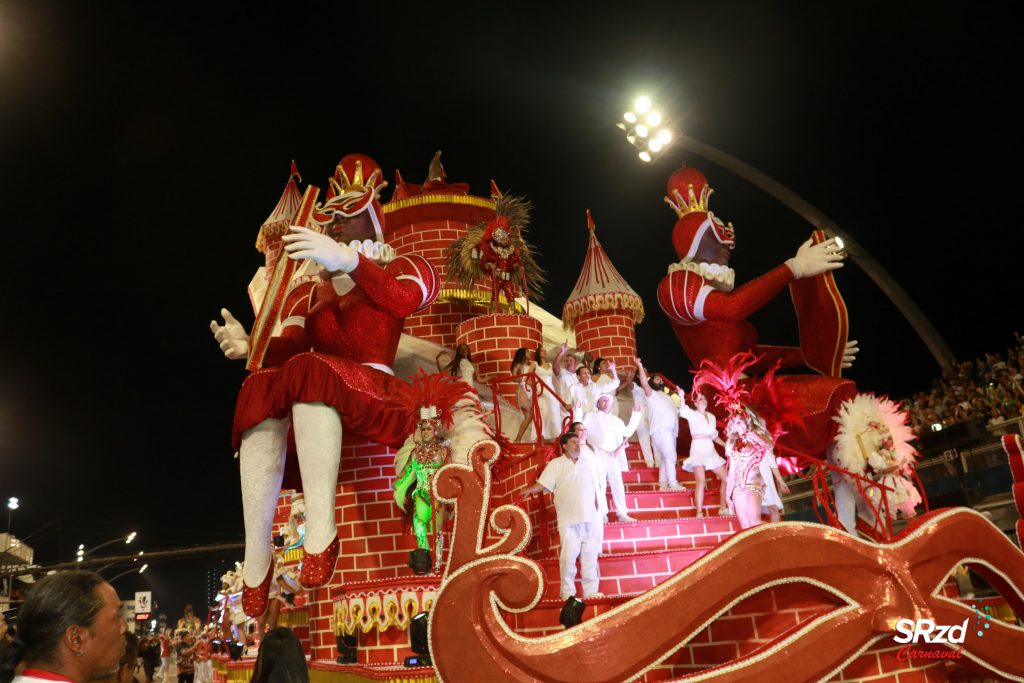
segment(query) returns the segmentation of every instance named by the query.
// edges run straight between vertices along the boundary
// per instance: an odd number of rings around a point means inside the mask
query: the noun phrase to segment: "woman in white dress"
[[[474,383],[483,384],[473,363],[469,346],[463,343],[458,345],[450,362],[442,367],[441,360],[442,356],[449,354],[448,350],[443,350],[436,355],[435,362],[439,372],[447,373],[459,378],[464,382],[472,387]]]
[[[537,376],[545,385],[538,398],[541,420],[543,442],[553,442],[562,433],[561,406],[555,393],[555,384],[552,364],[548,360],[548,354],[543,345],[538,345],[535,354],[535,372]]]
[[[534,419],[533,406],[533,389],[524,376],[519,379],[517,390],[517,402],[523,417],[519,430],[513,442],[520,443],[528,428],[532,425]],[[529,360],[527,348],[521,347],[516,351],[511,364],[510,375],[515,376],[527,374],[536,371],[537,363]]]
[[[707,411],[707,398],[699,393],[694,399],[694,408],[690,408],[684,400],[680,405],[680,416],[687,420],[691,435],[691,443],[689,457],[682,463],[683,469],[694,474],[695,480],[695,501],[696,513],[698,517],[703,515],[703,502],[706,485],[706,471],[710,469],[723,482],[727,480],[726,461],[715,451],[714,444],[725,445],[718,437],[715,415]],[[731,510],[729,502],[723,492],[720,502],[719,515]]]
[[[787,496],[790,492],[778,469],[775,456],[773,451],[769,451],[762,460],[759,466],[761,477],[764,482],[765,491],[762,497],[761,510],[763,514],[767,514],[772,522],[777,522],[781,521],[784,508],[779,492],[780,491]]]

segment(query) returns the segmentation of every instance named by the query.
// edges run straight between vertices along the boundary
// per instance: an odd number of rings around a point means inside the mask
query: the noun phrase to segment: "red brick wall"
[[[439,344],[449,349],[454,349],[459,342],[457,331],[460,325],[470,319],[488,312],[487,306],[477,306],[458,302],[446,303],[440,302],[432,305],[422,312],[406,318],[403,330],[407,334]]]
[[[456,240],[466,234],[467,224],[456,221],[440,220],[407,225],[398,229],[388,237],[388,243],[401,255],[417,254],[428,259],[438,271],[443,288],[447,288],[448,258],[448,247]],[[465,320],[487,310],[482,307],[476,307],[463,303],[435,303],[419,314],[407,317],[403,332],[451,348],[455,346],[455,328]]]
[[[456,332],[456,343],[466,343],[469,347],[479,374],[486,380],[493,375],[508,376],[511,362],[517,349],[521,347],[534,349],[542,342],[542,327],[541,322],[527,315],[498,314],[489,314],[476,316],[458,325]],[[515,405],[515,382],[506,382],[501,385],[501,393]]]
[[[634,359],[637,355],[634,322],[629,312],[622,310],[596,311],[584,313],[574,323],[577,347],[590,352],[596,357],[601,357],[615,362],[620,371],[634,368]]]

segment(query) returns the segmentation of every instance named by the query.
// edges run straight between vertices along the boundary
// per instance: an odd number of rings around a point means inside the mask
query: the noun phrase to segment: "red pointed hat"
[[[732,248],[735,244],[735,234],[731,224],[727,225],[708,210],[709,199],[713,191],[704,175],[695,168],[683,166],[671,175],[667,184],[667,195],[664,199],[680,218],[674,226],[672,238],[674,247],[680,259],[691,258],[695,255],[701,240],[710,228],[719,242]]]

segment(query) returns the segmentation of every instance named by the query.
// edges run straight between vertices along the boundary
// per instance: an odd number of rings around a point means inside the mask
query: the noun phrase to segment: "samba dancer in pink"
[[[772,445],[751,429],[749,419],[744,411],[731,415],[726,426],[726,453],[729,459],[728,473],[726,483],[726,498],[733,507],[742,529],[749,528],[761,523],[761,504],[765,489],[765,483],[761,476],[760,463],[772,449]]]
[[[761,472],[761,463],[773,451],[775,439],[784,434],[789,425],[800,421],[800,407],[776,385],[773,367],[749,389],[741,382],[745,371],[759,361],[760,357],[750,353],[739,353],[729,358],[723,367],[710,360],[702,361],[700,368],[695,374],[692,393],[697,396],[705,386],[715,390],[715,402],[728,410],[725,432],[727,439],[725,450],[729,461],[725,497],[734,510],[743,530],[761,523],[761,506],[766,484]]]

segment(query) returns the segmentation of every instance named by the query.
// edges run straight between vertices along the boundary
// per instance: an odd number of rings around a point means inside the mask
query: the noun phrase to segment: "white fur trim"
[[[730,291],[734,288],[735,278],[735,271],[728,266],[697,261],[693,261],[688,257],[678,262],[670,265],[667,270],[669,274],[679,270],[691,272],[701,276],[716,289],[723,291]]]

